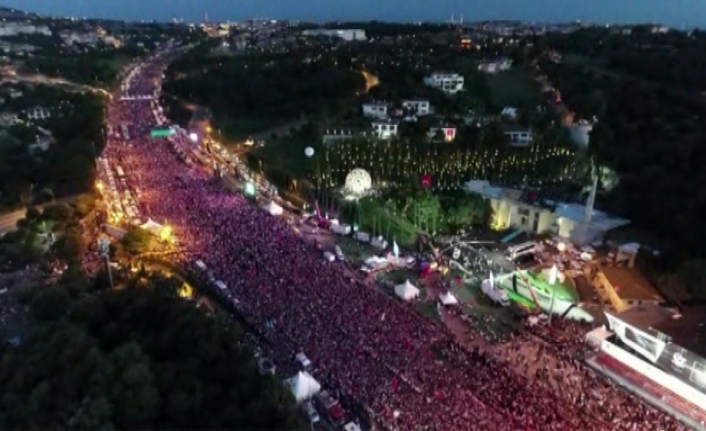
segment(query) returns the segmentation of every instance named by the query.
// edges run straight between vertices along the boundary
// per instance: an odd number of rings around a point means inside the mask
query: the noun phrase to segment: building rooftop
[[[630,220],[611,215],[594,209],[592,213],[590,224],[595,227],[601,230],[609,230],[621,227],[629,224]],[[583,222],[584,218],[584,214],[586,206],[584,204],[572,203],[559,203],[556,207],[555,211],[557,215],[577,222]]]
[[[599,269],[610,283],[618,296],[623,299],[640,300],[647,300],[651,301],[658,300],[663,300],[663,297],[641,273],[633,268],[613,266],[603,266]]]

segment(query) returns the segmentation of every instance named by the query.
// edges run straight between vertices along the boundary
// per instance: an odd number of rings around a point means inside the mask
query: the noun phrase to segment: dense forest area
[[[301,52],[296,55],[260,54],[245,56],[213,56],[200,50],[193,50],[169,66],[167,79],[163,88],[166,93],[188,101],[210,107],[214,115],[215,125],[227,136],[240,138],[272,128],[288,122],[299,120],[305,115],[316,115],[345,108],[347,101],[364,89],[364,78],[358,71],[338,67],[333,60],[312,54],[304,62],[300,57],[306,53]]]
[[[83,278],[80,271],[68,271],[58,286],[36,287],[21,296],[22,302],[30,308],[31,319],[18,343],[4,343],[0,348],[0,387],[4,388],[0,401],[0,429],[90,429],[95,430],[134,429],[166,430],[183,429],[204,429],[293,430],[300,429],[290,395],[278,380],[259,376],[251,351],[242,343],[243,335],[232,321],[224,315],[201,308],[176,296],[181,282],[137,273],[118,291],[92,291],[91,283]]]
[[[593,30],[548,38],[551,46],[559,49],[564,58],[561,63],[543,62],[542,69],[559,89],[566,104],[585,117],[597,116],[599,121],[591,134],[590,149],[600,162],[614,168],[621,180],[607,197],[610,209],[630,217],[636,225],[656,234],[682,257],[702,256],[706,249],[706,227],[701,220],[706,208],[706,194],[702,187],[706,180],[706,170],[701,166],[706,158],[706,147],[702,144],[706,138],[706,101],[699,90],[706,87],[706,63],[700,52],[706,40],[702,34],[671,33],[654,35],[639,28],[630,35],[614,35],[605,30]]]

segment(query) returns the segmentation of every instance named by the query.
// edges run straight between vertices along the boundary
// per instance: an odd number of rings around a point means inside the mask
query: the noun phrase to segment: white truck
[[[358,231],[353,234],[353,238],[359,241],[364,242],[369,242],[370,240],[370,234],[366,233],[367,232]]]
[[[331,225],[331,229],[335,234],[344,235],[349,235],[351,231],[351,226],[347,224],[333,224]]]

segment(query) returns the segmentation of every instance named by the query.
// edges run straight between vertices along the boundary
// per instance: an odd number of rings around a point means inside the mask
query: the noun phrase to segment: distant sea
[[[701,28],[706,27],[706,0],[347,0],[0,0],[0,5],[49,15],[115,19],[136,21],[143,20],[169,21],[176,18],[191,22],[202,22],[206,14],[211,21],[240,20],[250,18],[262,18],[319,21],[341,21],[371,20],[412,22],[419,21],[448,21],[453,14],[455,20],[473,21],[488,20],[516,20],[551,23],[579,20],[587,22],[606,24],[653,22],[680,29]]]

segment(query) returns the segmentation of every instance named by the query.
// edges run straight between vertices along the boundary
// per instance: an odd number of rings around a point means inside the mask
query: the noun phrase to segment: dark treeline
[[[630,35],[610,35],[604,30],[592,30],[566,36],[553,36],[548,41],[565,55],[580,54],[582,58],[557,64],[547,62],[541,67],[561,91],[563,98],[571,108],[584,117],[598,116],[599,122],[591,134],[590,150],[600,162],[613,168],[620,177],[619,185],[609,193],[607,200],[612,210],[625,215],[647,231],[656,233],[683,256],[702,256],[706,249],[706,227],[701,221],[706,208],[706,193],[702,186],[706,181],[706,171],[702,166],[706,156],[706,148],[703,144],[706,139],[706,101],[697,89],[706,88],[706,71],[703,55],[698,54],[705,41],[701,34],[690,36],[683,33],[669,33],[665,35],[653,35],[639,28]]]
[[[131,277],[121,291],[90,292],[91,284],[75,271],[69,271],[59,285],[38,289],[21,295],[21,301],[30,307],[31,319],[26,326],[18,346],[5,343],[0,347],[0,385],[4,388],[0,401],[0,429],[92,429],[96,430],[137,429],[169,430],[174,429],[300,429],[291,397],[278,380],[259,376],[251,351],[242,342],[244,336],[230,319],[218,313],[207,312],[176,296],[180,283],[173,279],[161,279],[141,274]]]

